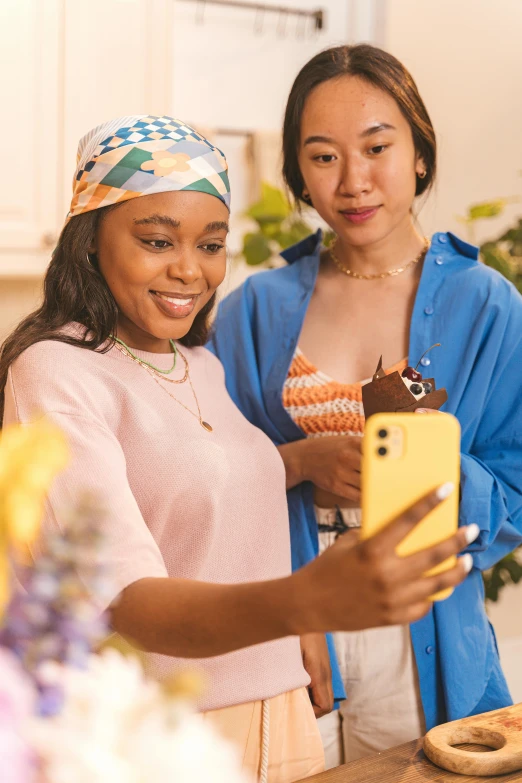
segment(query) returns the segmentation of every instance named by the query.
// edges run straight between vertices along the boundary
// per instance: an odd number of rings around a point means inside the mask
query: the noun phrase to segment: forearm
[[[277,447],[284,463],[286,472],[286,490],[291,489],[309,478],[306,469],[306,454],[309,447],[309,441],[305,440],[300,440]]]
[[[245,647],[304,632],[306,623],[303,613],[307,605],[294,576],[277,580],[231,585],[223,585],[170,578],[148,578],[137,581],[124,590],[111,612],[112,625],[115,630],[146,651],[179,657],[198,658],[220,655]]]

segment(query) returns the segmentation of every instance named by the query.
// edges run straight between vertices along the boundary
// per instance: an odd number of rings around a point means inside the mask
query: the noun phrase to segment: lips
[[[340,214],[349,222],[356,225],[364,223],[374,217],[381,206],[372,206],[370,207],[363,207],[355,209],[345,210],[340,211]]]
[[[190,315],[193,311],[200,295],[196,293],[192,295],[173,293],[150,291],[151,296],[155,302],[160,311],[165,315],[172,318],[184,318]]]

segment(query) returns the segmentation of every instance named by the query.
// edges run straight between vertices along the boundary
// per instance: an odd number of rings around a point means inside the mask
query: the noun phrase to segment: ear
[[[416,175],[422,178],[426,175],[427,166],[422,156],[417,153],[415,160],[415,171]]]

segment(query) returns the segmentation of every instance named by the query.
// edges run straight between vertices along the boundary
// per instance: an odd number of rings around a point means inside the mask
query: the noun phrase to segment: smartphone
[[[455,491],[424,518],[396,549],[399,555],[406,556],[436,544],[454,534],[458,525],[460,470],[460,426],[456,418],[450,414],[379,413],[372,416],[366,422],[363,443],[362,470],[362,514],[361,539],[369,538],[424,495],[447,482],[455,484]],[[453,556],[430,571],[429,575],[439,573],[455,565],[457,557]],[[452,594],[452,588],[434,595],[432,600],[442,600]]]

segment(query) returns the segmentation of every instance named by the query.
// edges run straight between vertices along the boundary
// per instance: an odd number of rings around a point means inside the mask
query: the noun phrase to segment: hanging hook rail
[[[233,8],[251,10],[255,11],[259,14],[269,13],[284,14],[288,16],[296,16],[305,20],[308,18],[313,20],[315,30],[319,31],[324,28],[325,14],[322,9],[312,10],[295,8],[283,6],[268,5],[263,3],[249,2],[245,0],[204,0],[204,5],[210,5],[225,6]],[[179,0],[183,2],[189,2],[201,4],[201,0]]]

